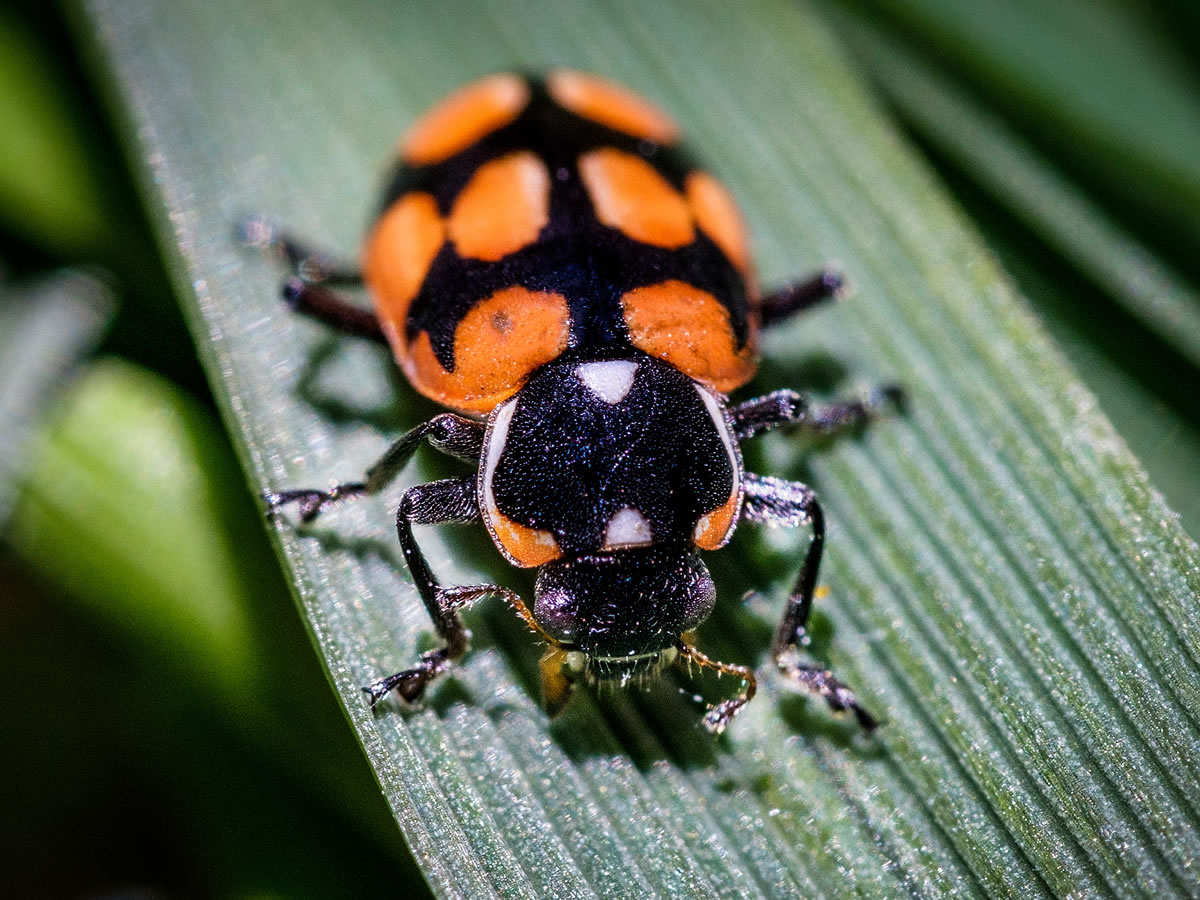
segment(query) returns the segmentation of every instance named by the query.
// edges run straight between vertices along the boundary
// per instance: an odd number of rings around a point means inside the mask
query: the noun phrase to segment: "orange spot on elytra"
[[[695,171],[688,175],[685,181],[685,192],[698,226],[711,239],[738,270],[745,273],[749,264],[749,254],[747,232],[738,207],[732,196],[723,184],[705,172]]]
[[[400,151],[404,161],[416,165],[427,165],[443,161],[490,133],[515,119],[528,103],[530,92],[525,79],[510,73],[501,73],[475,81],[446,97],[415,122],[401,140]]]
[[[373,298],[381,323],[397,357],[402,358],[405,352],[405,328],[410,305],[418,293],[431,265],[443,242],[445,230],[433,196],[422,192],[413,192],[403,196],[382,215],[372,230],[366,242],[363,259],[364,277]]]
[[[572,70],[562,69],[551,72],[547,79],[548,91],[557,103],[578,115],[627,134],[659,143],[669,143],[677,139],[679,132],[678,126],[671,118],[645,99],[626,88],[597,76]]]
[[[570,326],[570,312],[566,299],[558,294],[511,287],[499,291],[479,303],[464,315],[455,330],[453,371],[446,371],[435,355],[428,334],[421,331],[412,342],[402,363],[403,370],[419,392],[444,405],[467,412],[481,413],[489,411],[518,390],[533,370],[558,356],[566,349]]]
[[[745,346],[739,348],[727,309],[711,294],[682,281],[673,279],[631,290],[621,297],[624,318],[633,344],[645,352],[668,362],[691,377],[708,384],[719,392],[727,393],[744,384],[752,377],[755,369],[753,330]]]
[[[519,151],[483,164],[474,174],[455,200],[447,225],[449,235],[461,256],[488,261],[497,261],[533,242],[549,219],[550,176],[543,162],[531,151]]]
[[[649,163],[635,155],[611,148],[601,148],[581,155],[578,164],[580,174],[589,194],[598,220],[603,224],[616,229],[635,240],[670,249],[681,247],[693,241],[695,236],[690,210],[682,195]]]

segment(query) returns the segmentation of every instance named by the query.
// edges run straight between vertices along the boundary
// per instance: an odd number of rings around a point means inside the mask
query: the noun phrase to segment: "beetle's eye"
[[[575,590],[577,586],[571,564],[560,566],[549,564],[541,569],[536,582],[534,615],[538,622],[552,637],[567,643],[574,643],[579,607]]]

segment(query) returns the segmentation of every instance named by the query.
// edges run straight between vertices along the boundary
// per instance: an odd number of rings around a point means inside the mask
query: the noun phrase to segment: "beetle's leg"
[[[787,285],[763,296],[760,301],[759,311],[761,325],[765,328],[836,297],[843,285],[843,277],[834,269],[824,269],[804,280]]]
[[[480,585],[443,587],[439,585],[413,536],[411,524],[435,524],[472,522],[480,518],[474,478],[467,476],[437,481],[409,488],[403,496],[397,511],[397,529],[400,545],[410,573],[443,645],[422,655],[415,666],[377,681],[364,688],[373,706],[395,688],[407,702],[414,702],[420,698],[428,684],[445,670],[468,649],[470,636],[459,615],[460,610],[486,595],[510,593],[496,585]]]
[[[333,285],[357,286],[362,284],[362,273],[357,265],[334,255],[314,249],[282,229],[271,219],[261,216],[250,216],[243,219],[237,224],[236,233],[238,240],[245,245],[288,263],[295,268],[295,274],[306,282]]]
[[[237,225],[237,236],[242,243],[288,263],[294,267],[295,274],[286,280],[282,288],[283,299],[292,310],[322,322],[348,334],[384,342],[385,337],[374,312],[347,299],[329,288],[334,285],[359,286],[362,282],[362,274],[357,266],[327,253],[313,250],[282,230],[272,221],[263,217],[248,217]]]
[[[373,311],[349,300],[321,284],[312,282],[293,276],[285,280],[281,292],[284,301],[292,311],[316,320],[349,335],[386,343],[386,338],[378,319]]]
[[[783,426],[795,426],[814,434],[828,434],[860,425],[903,403],[903,390],[897,386],[888,385],[869,391],[858,399],[831,404],[812,405],[803,394],[785,389],[744,401],[731,409],[735,432],[739,440],[745,440]]]
[[[679,663],[694,663],[704,668],[712,669],[720,674],[730,674],[743,680],[745,687],[739,695],[710,706],[704,718],[704,725],[715,733],[720,734],[737,714],[755,695],[757,687],[757,681],[752,668],[713,660],[695,648],[688,640],[681,640],[676,645],[679,652]]]
[[[771,654],[779,669],[788,677],[808,690],[823,697],[829,706],[836,711],[851,710],[864,730],[870,732],[878,725],[877,720],[859,704],[853,692],[826,668],[800,661],[801,648],[807,643],[806,627],[811,611],[824,542],[824,517],[814,492],[805,484],[747,473],[744,480],[745,496],[742,516],[745,521],[794,527],[808,523],[812,530],[812,539],[772,643]]]
[[[424,439],[436,449],[451,456],[477,464],[481,453],[485,428],[485,424],[450,413],[443,413],[407,432],[394,442],[380,459],[366,471],[365,481],[338,484],[329,490],[301,489],[278,492],[270,491],[265,494],[268,516],[273,516],[285,505],[296,501],[299,505],[300,517],[303,522],[310,522],[328,505],[344,498],[377,493],[389,484],[400,472]]]

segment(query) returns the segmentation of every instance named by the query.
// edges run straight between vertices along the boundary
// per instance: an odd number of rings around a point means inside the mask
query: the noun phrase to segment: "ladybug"
[[[292,309],[349,333],[386,342],[414,389],[450,409],[401,436],[359,482],[266,494],[270,516],[293,503],[306,523],[335,501],[381,492],[423,443],[473,465],[474,473],[410,487],[400,500],[396,523],[404,559],[442,642],[409,668],[364,687],[372,706],[394,690],[411,704],[469,648],[460,610],[486,596],[501,596],[548,646],[540,668],[548,712],[558,713],[579,681],[629,683],[676,663],[693,664],[742,679],[741,693],[709,707],[703,721],[719,733],[756,692],[753,669],[708,658],[694,645],[693,632],[713,611],[717,591],[699,553],[724,547],[740,522],[810,527],[812,537],[770,651],[781,673],[872,730],[878,722],[828,669],[802,657],[824,539],[822,508],[809,486],[744,471],[741,443],[782,425],[824,433],[863,422],[901,398],[897,388],[883,388],[851,402],[819,407],[789,389],[731,404],[726,397],[753,377],[758,332],[838,294],[842,278],[830,269],[770,293],[759,294],[739,209],[727,189],[680,148],[677,123],[638,94],[591,74],[560,68],[541,78],[502,72],[469,84],[433,107],[405,135],[363,252],[361,269],[307,248],[262,218],[243,222],[242,239],[296,265],[282,292]],[[441,586],[411,533],[412,525],[482,522],[502,556],[514,566],[538,569],[532,605],[498,585]],[[364,282],[375,304],[370,312],[337,294],[335,286]]]

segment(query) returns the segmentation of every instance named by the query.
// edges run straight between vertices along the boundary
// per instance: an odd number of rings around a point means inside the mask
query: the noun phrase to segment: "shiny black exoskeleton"
[[[719,732],[755,693],[753,669],[710,659],[694,646],[692,632],[711,614],[718,592],[699,554],[725,546],[740,522],[811,528],[812,537],[770,650],[780,672],[872,729],[876,721],[830,671],[803,658],[824,539],[822,508],[808,486],[744,471],[741,443],[776,427],[825,432],[860,423],[900,397],[890,388],[859,400],[816,408],[790,389],[732,404],[727,397],[754,377],[757,332],[835,296],[842,280],[830,270],[765,295],[759,293],[744,225],[729,191],[682,150],[674,121],[639,96],[591,74],[555,69],[542,78],[502,72],[469,85],[438,105],[409,130],[362,256],[374,312],[342,299],[333,286],[364,281],[355,267],[307,250],[260,219],[244,223],[244,237],[297,266],[283,293],[293,309],[355,335],[385,341],[415,389],[451,409],[401,436],[360,482],[268,494],[271,514],[295,502],[305,522],[339,499],[378,492],[391,483],[422,442],[472,465],[472,473],[408,488],[398,505],[396,527],[407,566],[442,643],[407,669],[366,687],[372,705],[393,691],[412,702],[469,647],[460,610],[481,597],[500,595],[549,646],[541,668],[548,709],[559,710],[579,680],[628,682],[678,661],[742,678],[742,693],[710,707],[704,722]],[[512,565],[538,569],[533,605],[497,584],[450,587],[439,584],[414,538],[412,525],[482,521],[499,551]]]

